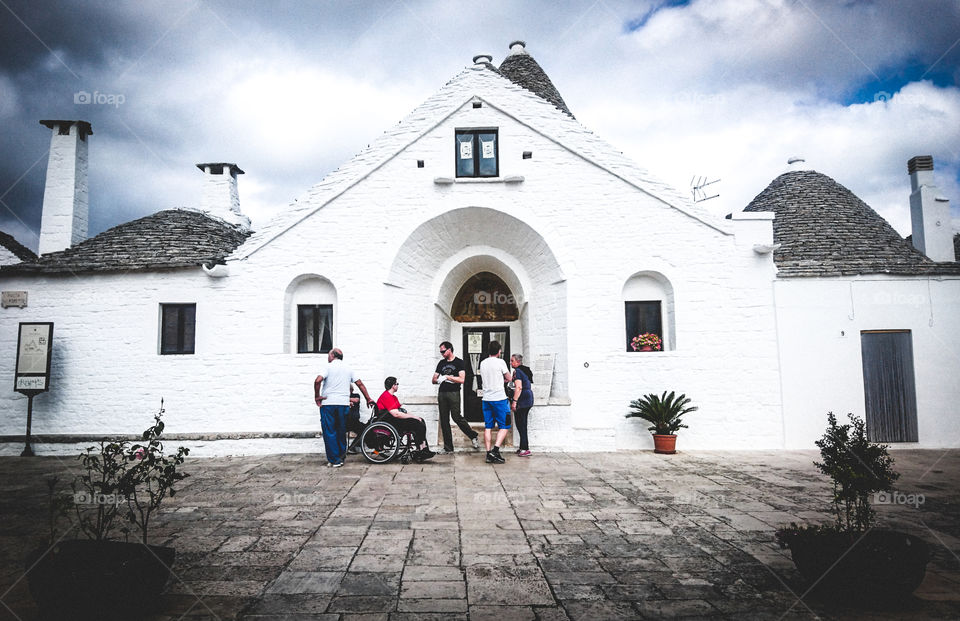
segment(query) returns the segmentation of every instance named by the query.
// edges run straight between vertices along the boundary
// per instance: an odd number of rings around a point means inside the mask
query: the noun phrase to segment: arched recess
[[[296,277],[289,283],[285,291],[284,300],[283,353],[296,353],[298,349],[298,309],[299,305],[332,306],[331,325],[321,325],[321,329],[328,329],[331,342],[335,338],[338,320],[336,288],[330,280],[318,274],[304,274]]]
[[[624,320],[622,326],[622,333],[625,337],[624,346],[627,351],[631,351],[628,344],[631,338],[641,331],[657,332],[652,326],[652,314],[655,308],[658,316],[664,351],[676,349],[675,302],[673,287],[668,278],[658,271],[640,271],[628,278],[623,288],[622,297],[624,309]]]
[[[454,322],[451,312],[456,294],[469,279],[480,272],[491,272],[503,281],[517,301],[523,343],[513,343],[512,349],[523,352],[531,361],[541,354],[554,354],[554,372],[551,395],[568,396],[566,279],[554,254],[540,233],[511,214],[483,207],[467,207],[446,212],[419,225],[406,237],[396,253],[386,281],[385,302],[394,312],[384,314],[384,351],[386,368],[430,376],[437,361],[436,345],[449,338]]]

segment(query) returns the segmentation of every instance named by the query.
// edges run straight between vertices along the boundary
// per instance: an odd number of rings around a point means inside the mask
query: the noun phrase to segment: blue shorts
[[[498,401],[482,401],[482,410],[486,429],[490,429],[494,428],[494,422],[499,429],[510,429],[510,425],[507,422],[507,418],[510,413],[509,401],[506,399]]]

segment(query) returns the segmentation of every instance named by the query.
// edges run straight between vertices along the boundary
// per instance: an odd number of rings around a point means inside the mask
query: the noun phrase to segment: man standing
[[[461,431],[470,438],[473,448],[479,450],[478,433],[473,431],[467,422],[461,415],[461,387],[465,380],[465,366],[462,359],[455,357],[452,343],[445,341],[440,344],[439,349],[442,358],[438,363],[432,379],[432,384],[439,384],[438,395],[439,420],[443,439],[443,449],[441,454],[453,453],[453,441],[450,420],[451,416]]]
[[[506,463],[500,453],[500,449],[510,428],[507,424],[507,417],[510,412],[510,406],[504,388],[504,383],[512,380],[506,364],[501,357],[502,353],[501,345],[496,341],[491,341],[488,347],[488,358],[481,362],[479,369],[483,387],[482,405],[485,427],[484,437],[487,451],[486,458],[486,463]],[[495,443],[491,451],[491,431],[495,423],[499,427]]]
[[[320,408],[322,430],[328,467],[341,467],[345,458],[347,417],[350,407],[350,384],[354,383],[366,399],[368,408],[374,406],[374,401],[370,398],[364,385],[351,369],[343,363],[343,352],[337,347],[328,352],[328,366],[315,380],[315,402]]]

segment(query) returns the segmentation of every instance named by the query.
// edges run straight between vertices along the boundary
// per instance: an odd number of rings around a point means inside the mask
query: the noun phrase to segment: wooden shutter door
[[[916,395],[911,332],[907,331],[866,331],[861,333],[862,364],[864,381],[866,424],[868,439],[874,442],[918,442]]]

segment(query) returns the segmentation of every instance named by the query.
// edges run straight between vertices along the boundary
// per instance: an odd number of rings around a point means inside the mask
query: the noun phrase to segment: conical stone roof
[[[551,103],[571,117],[573,116],[557,89],[541,67],[525,49],[525,43],[521,41],[516,41],[510,44],[510,52],[499,67],[499,73],[513,82]]]
[[[818,172],[808,170],[787,172],[773,180],[743,211],[749,212],[768,211],[776,214],[773,224],[774,242],[782,245],[773,254],[779,277],[834,276],[869,274],[917,275],[940,274],[960,274],[960,263],[934,263],[899,235],[890,224],[848,189],[831,178]]]

